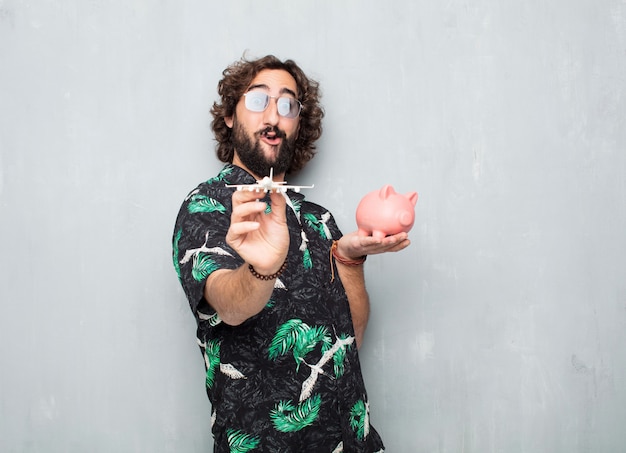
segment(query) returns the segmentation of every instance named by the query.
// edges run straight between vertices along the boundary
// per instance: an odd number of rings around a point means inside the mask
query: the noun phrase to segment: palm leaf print
[[[322,238],[327,239],[325,236],[323,225],[321,225],[321,223],[314,214],[309,213],[305,213],[303,216],[306,224],[316,231]]]
[[[255,437],[245,433],[240,430],[227,429],[226,430],[230,453],[246,453],[252,450],[258,446],[260,441],[259,439]]]
[[[182,281],[180,266],[178,259],[179,251],[179,242],[182,236],[182,229],[179,229],[176,233],[174,238],[173,245],[173,264],[178,277]]]
[[[207,184],[211,184],[224,181],[226,177],[232,174],[233,168],[234,167],[225,167],[218,175],[206,181]]]
[[[331,219],[330,213],[327,212],[323,214],[319,220],[316,216],[310,213],[304,214],[304,218],[307,225],[314,229],[319,234],[322,239],[332,239],[330,231],[326,223]]]
[[[188,212],[192,214],[197,213],[218,212],[222,213],[227,212],[225,208],[221,203],[214,199],[203,195],[197,194],[192,196],[190,201],[188,205]]]
[[[284,355],[295,346],[298,336],[307,330],[309,326],[299,319],[291,319],[278,327],[269,349],[269,358],[273,360],[282,355]]]
[[[204,353],[205,359],[206,369],[207,367],[206,376],[206,384],[207,388],[212,388],[214,383],[215,375],[217,369],[220,363],[220,344],[218,340],[211,340],[207,342]]]
[[[198,310],[197,312],[198,316],[198,320],[199,319],[203,321],[208,321],[210,326],[214,327],[222,322],[217,312],[212,314],[206,314]]]
[[[313,265],[310,252],[308,248],[304,250],[303,255],[303,264],[305,269],[310,269],[314,266]]]
[[[217,269],[216,263],[207,255],[203,253],[199,253],[193,257],[193,263],[192,274],[193,278],[197,281],[201,281],[205,279],[210,273]]]
[[[343,348],[340,348],[335,352],[333,356],[334,370],[335,376],[338,378],[342,376],[344,372],[344,363],[346,355],[346,350],[351,346],[349,345]],[[341,339],[345,339],[345,337]]]
[[[326,336],[322,339],[322,343],[321,350],[322,354],[324,354],[331,349],[333,345],[332,340],[330,336]]]
[[[299,214],[301,210],[301,200],[296,198],[295,197],[292,201],[290,198],[292,208],[295,213],[299,215]]]
[[[327,362],[331,360],[339,349],[344,349],[354,342],[354,337],[343,335],[336,338],[334,344],[330,345],[331,340],[330,337],[324,337],[322,347],[322,356],[316,364],[310,364],[303,362],[312,369],[310,375],[302,384],[299,401],[303,401],[309,398],[320,374],[326,374],[323,370],[323,368]]]
[[[215,313],[209,317],[208,322],[209,320],[209,325],[213,327],[221,323],[222,322],[217,312]]]
[[[270,417],[276,430],[283,432],[295,432],[300,430],[311,424],[317,419],[321,405],[321,399],[320,395],[315,395],[295,407],[291,401],[280,401],[270,413]]]
[[[318,326],[311,328],[305,324],[304,325],[308,327],[296,339],[293,354],[297,364],[297,371],[305,356],[315,348],[318,342],[323,341],[328,342],[332,341],[328,335],[328,331],[325,326]]]
[[[367,411],[367,404],[362,400],[360,400],[355,403],[351,409],[350,414],[350,424],[351,428],[355,431],[358,439],[360,440],[364,440],[369,430],[369,423]]]

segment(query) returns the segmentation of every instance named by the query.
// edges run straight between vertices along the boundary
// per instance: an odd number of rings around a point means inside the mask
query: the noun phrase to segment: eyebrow
[[[257,88],[261,88],[269,91],[271,89],[265,84],[256,84],[249,86],[246,92],[248,92],[252,90]],[[293,97],[297,99],[297,96],[295,92],[288,88],[285,87],[280,90],[280,94],[289,94],[293,96]]]

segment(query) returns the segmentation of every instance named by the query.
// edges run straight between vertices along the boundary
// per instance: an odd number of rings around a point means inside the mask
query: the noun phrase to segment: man
[[[315,141],[320,137],[322,113],[317,82],[309,79],[293,61],[267,56],[254,61],[240,60],[226,69],[218,86],[220,102],[213,105],[212,111],[218,158],[226,164],[219,175],[193,189],[179,211],[173,238],[174,264],[198,324],[197,337],[205,360],[207,393],[212,404],[212,427],[216,452],[384,452],[382,441],[369,422],[369,405],[356,349],[361,345],[369,314],[369,299],[365,287],[363,265],[366,255],[405,249],[409,244],[406,232],[381,239],[358,236],[356,232],[343,236],[330,213],[294,191],[238,191],[226,186],[252,184],[273,172],[274,180],[282,183],[286,174],[300,170],[314,155]]]

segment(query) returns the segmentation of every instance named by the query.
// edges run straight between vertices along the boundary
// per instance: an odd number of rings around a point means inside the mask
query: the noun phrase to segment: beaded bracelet
[[[248,265],[248,268],[254,277],[264,281],[274,280],[284,272],[287,266],[287,259],[286,259],[278,271],[273,274],[269,275],[264,275],[257,272],[251,264]]]

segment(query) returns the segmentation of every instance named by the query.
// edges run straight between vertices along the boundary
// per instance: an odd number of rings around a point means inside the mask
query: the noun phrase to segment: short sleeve
[[[231,202],[230,195],[223,190],[211,190],[206,184],[202,184],[189,194],[182,204],[176,222],[173,238],[173,262],[181,284],[194,313],[205,303],[203,294],[206,280],[211,273],[219,269],[234,269],[242,265],[243,261],[226,243],[225,236],[230,224]]]

